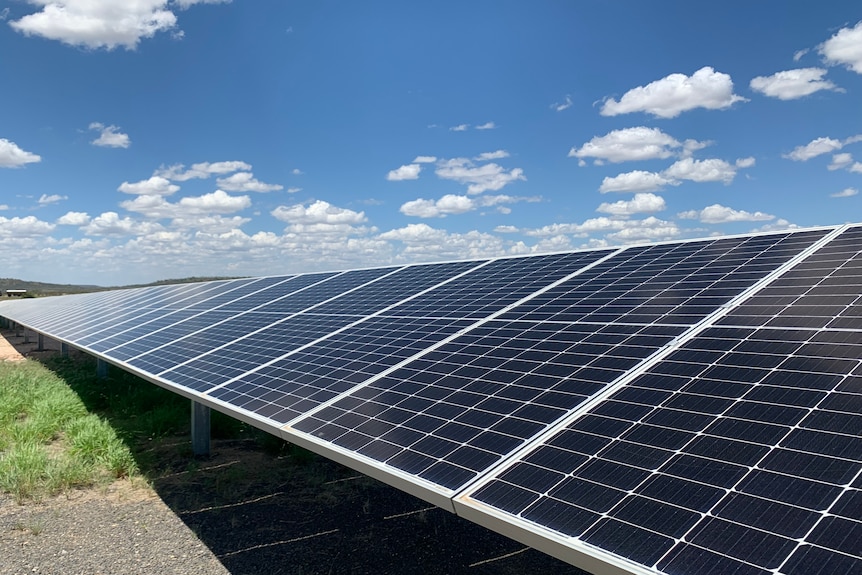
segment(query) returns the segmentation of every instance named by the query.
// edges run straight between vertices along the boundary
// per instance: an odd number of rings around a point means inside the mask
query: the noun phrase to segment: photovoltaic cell
[[[862,415],[853,410],[862,404],[862,390],[848,393],[845,382],[861,373],[862,346],[840,342],[837,361],[823,344],[826,339],[842,339],[843,332],[716,327],[707,329],[582,416],[470,496],[475,500],[595,545],[610,552],[669,573],[689,573],[694,563],[701,574],[778,570],[812,554],[811,546],[857,556],[846,564],[862,569],[860,539],[848,547],[837,534],[832,510],[839,501],[853,501],[859,490],[848,486],[862,471]],[[841,532],[846,535],[862,529],[862,516],[842,517]],[[538,468],[546,477],[540,489],[526,477],[524,469]],[[683,376],[676,366],[690,366]]]
[[[683,330],[674,327],[600,326],[592,325],[489,321],[339,400],[315,414],[292,424],[294,429],[347,448],[452,490],[588,399]]]

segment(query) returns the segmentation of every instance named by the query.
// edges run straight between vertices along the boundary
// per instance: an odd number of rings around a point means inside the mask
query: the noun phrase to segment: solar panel
[[[153,381],[234,415],[584,568],[619,573],[781,573],[862,571],[862,353],[860,227],[848,226],[556,254],[141,289],[39,301],[0,302],[0,314],[98,354]]]

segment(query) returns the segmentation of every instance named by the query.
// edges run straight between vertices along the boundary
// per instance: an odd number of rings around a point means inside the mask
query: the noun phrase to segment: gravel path
[[[38,503],[17,504],[8,496],[0,494],[0,575],[45,574],[72,575],[153,574],[228,575],[227,571],[207,547],[195,535],[151,490],[141,487],[133,488],[123,482],[117,482],[105,491],[80,491]]]

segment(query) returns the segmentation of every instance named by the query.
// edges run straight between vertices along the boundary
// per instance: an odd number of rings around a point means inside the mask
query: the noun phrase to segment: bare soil
[[[295,450],[266,451],[254,440],[213,440],[211,456],[202,460],[191,457],[189,437],[173,437],[156,441],[138,453],[147,460],[148,482],[118,482],[109,487],[76,492],[48,500],[17,506],[10,497],[0,495],[0,575],[29,573],[56,574],[182,573],[211,575],[280,574],[495,574],[583,574],[573,567],[328,460]],[[48,351],[38,351],[33,334],[28,344],[7,329],[0,338],[0,360],[15,361],[58,351],[58,344],[45,340]]]

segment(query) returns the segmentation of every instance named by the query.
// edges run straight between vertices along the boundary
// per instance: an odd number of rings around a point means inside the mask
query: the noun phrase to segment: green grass
[[[188,437],[190,417],[190,400],[118,369],[110,368],[108,378],[100,379],[96,376],[95,360],[84,356],[66,357],[57,355],[38,361],[0,362],[0,491],[11,494],[19,501],[55,495],[71,489],[101,485],[122,477],[145,477],[152,463],[150,445],[162,438],[178,435]],[[212,437],[218,439],[255,438],[268,452],[288,449],[284,442],[225,415],[214,411],[211,423]]]

